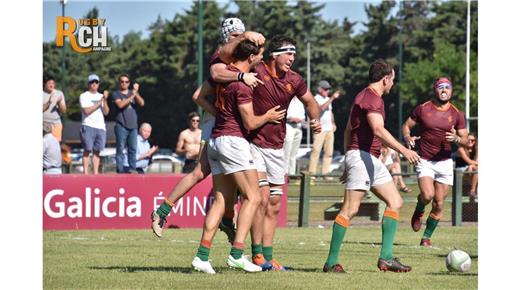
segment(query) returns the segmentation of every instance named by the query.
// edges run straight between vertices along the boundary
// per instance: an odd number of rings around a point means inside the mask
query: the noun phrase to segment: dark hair
[[[269,42],[268,49],[267,49],[269,53],[283,46],[285,45],[283,44],[290,44],[296,46],[296,41],[293,39],[287,36],[281,35],[277,35],[273,37],[272,37],[270,41]]]
[[[199,117],[201,116],[197,113],[199,112],[194,111],[190,113],[189,112],[188,119],[190,120],[194,117]]]
[[[374,62],[371,65],[369,69],[369,83],[374,83],[379,81],[386,76],[391,74],[393,69],[393,66],[387,63],[383,60],[379,59]]]
[[[246,60],[251,54],[256,55],[258,55],[262,47],[263,46],[258,46],[253,42],[247,39],[245,39],[240,42],[235,49],[233,53],[233,58],[237,60],[242,61]]]
[[[129,81],[130,79],[130,78],[128,74],[127,73],[123,73],[118,76],[118,81],[121,81],[121,78],[124,77],[128,78]]]
[[[50,75],[47,75],[43,77],[43,84],[45,85],[47,82],[53,80],[51,81],[55,81],[54,77]]]

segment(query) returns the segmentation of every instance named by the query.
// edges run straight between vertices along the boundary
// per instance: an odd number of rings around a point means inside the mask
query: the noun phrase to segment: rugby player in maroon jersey
[[[369,85],[356,96],[352,105],[348,122],[344,135],[345,161],[345,170],[340,180],[345,183],[344,203],[334,222],[328,257],[323,268],[323,272],[345,272],[342,265],[338,263],[339,252],[348,227],[353,217],[357,214],[362,198],[368,190],[372,191],[375,195],[385,202],[386,206],[382,222],[382,239],[380,255],[376,266],[382,271],[409,272],[412,268],[403,264],[393,254],[393,242],[397,229],[399,214],[403,201],[388,171],[379,158],[382,143],[402,154],[410,163],[414,164],[419,161],[419,156],[399,143],[384,127],[385,114],[383,96],[389,93],[394,83],[395,73],[393,67],[382,60],[378,60],[371,64],[369,71]]]
[[[421,161],[416,167],[420,191],[417,201],[416,208],[411,219],[411,227],[417,233],[420,229],[422,224],[421,220],[425,210],[425,206],[432,202],[432,208],[426,222],[426,228],[420,242],[420,246],[431,246],[430,239],[442,216],[444,201],[448,194],[449,188],[453,183],[453,162],[451,158],[451,143],[466,145],[468,134],[463,113],[456,108],[450,101],[452,94],[452,83],[447,77],[441,77],[434,82],[434,96],[431,100],[417,106],[402,126],[403,136],[408,147],[413,148],[416,140],[420,139],[419,154]],[[416,124],[420,125],[420,136],[411,136],[411,130]]]
[[[278,219],[278,215],[281,204],[282,187],[285,181],[283,145],[286,131],[286,118],[279,123],[267,123],[260,128],[251,132],[249,139],[251,143],[253,157],[257,168],[260,188],[263,198],[253,222],[252,235],[253,262],[266,270],[288,270],[273,257],[273,241]],[[308,89],[304,79],[291,69],[296,53],[296,42],[291,38],[279,35],[272,38],[269,42],[268,50],[269,56],[268,60],[259,64],[254,68],[258,78],[265,83],[261,86],[254,87],[253,107],[256,115],[263,115],[271,108],[278,105],[282,109],[286,110],[294,96],[298,97],[306,108],[311,120],[311,127],[315,133],[319,133],[321,129],[319,118],[321,112],[319,106]],[[221,51],[221,58],[225,63],[234,50],[233,42],[224,46]]]

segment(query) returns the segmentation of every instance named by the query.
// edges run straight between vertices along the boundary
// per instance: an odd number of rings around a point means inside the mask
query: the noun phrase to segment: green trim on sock
[[[242,256],[244,251],[243,249],[239,249],[235,247],[232,247],[230,253],[231,256],[235,259],[240,259]]]
[[[335,222],[334,223],[332,229],[332,235],[331,240],[328,257],[327,258],[326,264],[330,267],[338,263],[338,258],[341,246],[343,242],[345,234],[346,234],[347,228]]]
[[[203,261],[208,261],[210,252],[210,249],[201,245],[200,244],[196,256],[200,258]]]
[[[252,255],[254,256],[258,254],[263,254],[263,248],[261,243],[259,244],[252,244]]]
[[[172,208],[173,207],[168,204],[169,203],[163,202],[157,210],[157,214],[162,218],[165,218],[170,212]]]
[[[398,225],[398,221],[393,218],[384,215],[382,222],[382,243],[381,247],[380,258],[387,260],[393,258],[393,244]]]
[[[439,220],[436,220],[429,216],[427,219],[426,224],[426,228],[423,234],[423,238],[427,238],[427,239],[431,238],[431,237],[439,222]]]
[[[264,259],[265,257],[266,261],[271,261],[273,256],[273,247],[271,246],[265,247],[264,245],[263,249]]]

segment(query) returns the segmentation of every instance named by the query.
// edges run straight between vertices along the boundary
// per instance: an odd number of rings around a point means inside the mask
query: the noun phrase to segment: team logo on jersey
[[[269,81],[270,80],[270,76],[268,75],[264,75],[263,77],[264,81]]]
[[[448,122],[451,123],[452,123],[453,119],[451,115],[449,116],[448,117]]]
[[[293,88],[292,85],[293,84],[288,83],[287,85],[286,83],[286,88],[287,92],[291,93]]]
[[[111,51],[111,47],[108,44],[108,33],[105,18],[85,18],[75,19],[71,17],[64,16],[66,17],[59,16],[56,20],[56,47],[63,47],[65,44],[65,38],[69,38],[70,45],[74,51],[81,53],[86,53],[94,51]]]

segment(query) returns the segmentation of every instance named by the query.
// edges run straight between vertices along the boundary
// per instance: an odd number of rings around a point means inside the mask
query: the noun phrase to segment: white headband
[[[283,46],[277,49],[275,49],[269,54],[272,56],[277,56],[286,53],[296,53],[296,47],[293,45],[285,45],[287,46]]]

